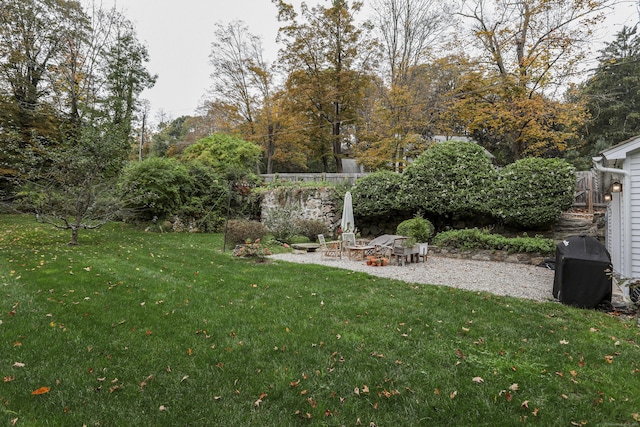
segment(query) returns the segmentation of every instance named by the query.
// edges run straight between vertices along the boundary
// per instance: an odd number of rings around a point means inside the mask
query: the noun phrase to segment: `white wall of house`
[[[631,238],[631,270],[634,278],[640,278],[640,151],[636,151],[629,154],[625,164],[625,168],[628,164],[630,174],[631,188],[627,189],[623,189],[623,191],[630,191],[631,213],[631,229],[629,234],[623,232],[623,238]]]

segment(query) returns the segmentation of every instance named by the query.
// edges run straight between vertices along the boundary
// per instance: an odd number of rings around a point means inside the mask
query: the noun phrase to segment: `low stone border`
[[[491,261],[521,264],[537,265],[542,263],[546,257],[539,253],[510,253],[500,250],[481,250],[467,251],[456,249],[440,248],[436,246],[429,245],[429,256],[436,256],[459,259],[466,259],[482,261]]]

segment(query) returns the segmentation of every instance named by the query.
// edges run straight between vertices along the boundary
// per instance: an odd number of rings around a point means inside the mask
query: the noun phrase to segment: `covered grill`
[[[564,304],[585,308],[594,308],[602,303],[611,302],[612,293],[611,258],[604,245],[593,237],[581,235],[571,237],[557,244],[556,253],[555,272],[553,288],[553,296]]]

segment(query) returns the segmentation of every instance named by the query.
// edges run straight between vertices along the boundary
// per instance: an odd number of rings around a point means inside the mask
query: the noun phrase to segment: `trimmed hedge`
[[[394,172],[388,171],[379,171],[370,174],[356,181],[351,190],[353,203],[353,209],[355,217],[373,217],[389,215],[397,211],[402,211],[404,207],[400,195],[400,191],[404,184],[403,176]]]
[[[415,162],[409,165],[404,172],[401,196],[404,205],[415,211],[423,211],[439,216],[457,218],[466,218],[489,213],[489,207],[488,203],[492,196],[492,188],[497,176],[496,172],[485,150],[476,143],[462,141],[450,141],[434,145],[417,158]]]
[[[571,207],[573,203],[576,183],[575,170],[569,163],[561,159],[526,158],[506,166],[498,172],[498,178],[494,184],[493,196],[490,201],[492,215],[510,225],[529,228],[535,228],[550,225],[557,221],[563,211]]]
[[[443,218],[446,224],[452,220],[479,217],[493,217],[497,222],[520,228],[541,228],[555,223],[563,212],[572,206],[575,189],[575,170],[569,163],[561,159],[528,158],[520,160],[497,171],[493,166],[484,149],[475,143],[463,141],[449,141],[444,143],[435,144],[408,166],[402,175],[388,171],[375,172],[357,181],[352,190],[354,205],[354,214],[359,217],[397,217],[398,213],[409,214],[423,212],[430,218],[440,223]]]
[[[439,247],[466,250],[504,250],[510,253],[540,253],[544,255],[554,254],[556,243],[551,239],[544,238],[537,236],[533,238],[529,237],[522,237],[508,238],[498,234],[491,234],[487,230],[473,229],[455,230],[447,231],[437,234],[432,242]]]

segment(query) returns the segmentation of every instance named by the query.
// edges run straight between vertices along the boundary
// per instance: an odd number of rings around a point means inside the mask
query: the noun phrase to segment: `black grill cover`
[[[612,279],[610,272],[612,268],[610,255],[602,243],[593,237],[581,235],[571,237],[557,244],[554,282],[553,287],[553,296],[564,304],[585,308],[594,308],[606,301],[610,302],[612,294]]]

